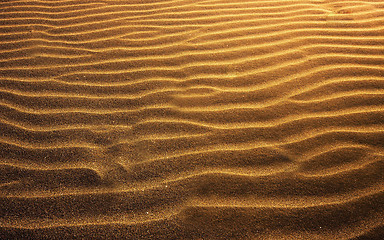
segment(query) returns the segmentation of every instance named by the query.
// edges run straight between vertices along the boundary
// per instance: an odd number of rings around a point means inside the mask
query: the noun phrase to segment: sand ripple
[[[382,239],[384,228],[384,4],[380,1],[312,1],[148,0],[142,1],[100,0],[32,1],[17,0],[0,2],[0,239],[314,239]]]

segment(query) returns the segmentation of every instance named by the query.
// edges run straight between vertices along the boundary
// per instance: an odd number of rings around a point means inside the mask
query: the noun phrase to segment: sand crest
[[[0,5],[0,239],[344,239],[384,239],[384,2],[379,0],[354,1],[308,0],[257,1],[219,0],[41,0],[5,0]]]

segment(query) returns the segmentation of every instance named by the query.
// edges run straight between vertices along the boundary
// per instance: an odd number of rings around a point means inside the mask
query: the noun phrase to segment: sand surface
[[[1,0],[0,9],[0,239],[312,239],[384,239],[384,1],[378,0],[280,0]]]

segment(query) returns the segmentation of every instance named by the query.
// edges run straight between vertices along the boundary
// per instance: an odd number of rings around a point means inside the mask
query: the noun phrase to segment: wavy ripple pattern
[[[384,2],[377,0],[355,1],[307,0],[303,1],[169,0],[156,1],[152,0],[90,0],[41,1],[8,0],[0,4],[0,239],[346,239],[384,239]]]

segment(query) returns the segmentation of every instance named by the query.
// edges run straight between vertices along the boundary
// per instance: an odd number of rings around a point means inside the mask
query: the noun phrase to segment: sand
[[[379,0],[281,0],[59,0],[2,0],[0,7],[0,239],[312,239],[384,239],[384,2]]]

